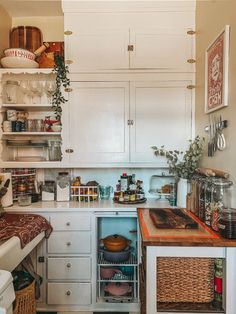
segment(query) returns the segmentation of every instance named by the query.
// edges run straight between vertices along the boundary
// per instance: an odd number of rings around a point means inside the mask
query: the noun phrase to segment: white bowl
[[[55,132],[61,132],[62,128],[62,126],[60,125],[53,124],[51,127],[52,131]]]
[[[1,59],[1,63],[4,68],[38,68],[39,66],[40,65],[36,62],[35,61],[20,57],[4,57]]]
[[[36,56],[35,55],[35,54],[25,49],[19,48],[10,48],[5,50],[4,49],[4,53],[6,57],[18,57],[27,59],[32,60],[34,60]]]

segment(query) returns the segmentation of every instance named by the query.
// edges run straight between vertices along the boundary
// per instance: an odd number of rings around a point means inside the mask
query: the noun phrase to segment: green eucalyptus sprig
[[[56,75],[56,88],[54,93],[52,96],[52,107],[54,110],[56,117],[57,121],[61,121],[62,109],[61,104],[62,104],[68,101],[64,96],[62,92],[62,87],[64,87],[64,89],[68,88],[70,85],[70,79],[66,76],[69,72],[68,66],[65,65],[63,57],[59,55],[55,55],[55,65],[53,71]]]
[[[169,151],[165,149],[164,145],[159,148],[155,146],[151,146],[156,156],[162,156],[166,157],[169,168],[169,172],[176,175],[176,177],[180,178],[191,179],[194,173],[196,168],[198,168],[199,162],[204,150],[204,138],[196,136],[194,140],[189,140],[190,144],[188,149],[184,152],[176,150],[169,150]]]

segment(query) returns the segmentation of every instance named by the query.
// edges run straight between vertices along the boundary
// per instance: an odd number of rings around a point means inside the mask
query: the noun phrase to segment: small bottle
[[[215,261],[215,266],[214,285],[214,300],[213,304],[215,308],[220,309],[222,309],[222,301],[223,283],[223,260],[220,258],[216,258]]]
[[[128,188],[128,177],[126,173],[123,173],[120,179],[121,189],[122,192],[126,191]]]
[[[129,200],[129,192],[127,191],[125,192],[124,193],[124,201],[128,202]]]

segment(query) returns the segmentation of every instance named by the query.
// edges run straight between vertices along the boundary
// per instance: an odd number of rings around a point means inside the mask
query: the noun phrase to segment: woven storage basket
[[[210,258],[185,258],[159,257],[157,260],[157,302],[177,302],[210,303],[214,297],[214,259]]]
[[[13,313],[14,314],[36,314],[36,309],[35,290],[35,279],[30,285],[21,290],[15,292],[16,296],[15,302],[15,307]]]

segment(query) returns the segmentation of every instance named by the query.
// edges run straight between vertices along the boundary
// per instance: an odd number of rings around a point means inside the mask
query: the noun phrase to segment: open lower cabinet
[[[105,309],[111,311],[121,311],[134,312],[139,310],[139,258],[138,235],[137,219],[134,213],[122,213],[112,213],[100,216],[97,216],[96,222],[97,228],[97,254],[96,277],[96,308],[101,309]],[[125,249],[117,251],[108,250],[103,240],[108,238],[110,236],[119,237],[123,237],[128,240],[128,244]]]

